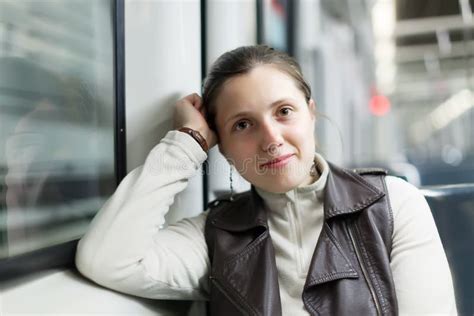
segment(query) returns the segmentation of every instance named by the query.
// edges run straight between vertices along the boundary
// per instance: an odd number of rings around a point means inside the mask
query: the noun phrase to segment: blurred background
[[[138,302],[128,297],[94,287],[76,275],[71,265],[46,271],[42,267],[50,267],[73,261],[74,242],[83,234],[92,218],[126,173],[143,163],[148,153],[172,127],[173,104],[182,96],[201,91],[201,84],[210,66],[222,53],[242,45],[266,44],[287,52],[298,60],[311,87],[318,113],[316,132],[319,152],[329,160],[346,167],[381,167],[421,188],[434,185],[471,186],[474,181],[474,0],[71,0],[0,0],[0,281],[10,275],[13,267],[20,267],[30,278],[0,283],[1,299],[5,313],[57,312],[114,313],[118,310],[143,315],[199,314],[199,308],[180,303],[157,304],[146,300]],[[167,216],[168,223],[202,212],[210,201],[229,190],[229,166],[215,147],[209,154],[208,161],[176,198]],[[237,191],[249,190],[249,184],[234,171],[234,186]],[[51,255],[50,248],[67,244],[68,248]],[[116,304],[105,307],[100,304],[105,299]],[[464,204],[464,209],[472,209],[472,196],[470,202]]]

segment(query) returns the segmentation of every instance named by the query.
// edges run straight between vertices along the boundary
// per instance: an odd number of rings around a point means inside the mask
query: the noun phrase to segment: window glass
[[[92,217],[115,187],[114,162],[114,64],[112,1],[78,0],[21,0],[1,0],[0,5],[0,259],[13,256],[78,238],[85,230]]]

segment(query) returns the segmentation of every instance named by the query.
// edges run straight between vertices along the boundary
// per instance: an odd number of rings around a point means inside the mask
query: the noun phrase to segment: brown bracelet
[[[208,151],[208,145],[206,141],[202,135],[197,131],[187,127],[183,127],[178,130],[179,131],[189,134],[192,137],[199,143],[203,150],[207,153]]]

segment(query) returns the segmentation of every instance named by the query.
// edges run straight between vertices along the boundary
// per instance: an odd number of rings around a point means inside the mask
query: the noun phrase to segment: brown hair
[[[210,128],[217,132],[215,120],[216,112],[215,101],[224,83],[229,79],[235,76],[245,74],[249,72],[258,65],[272,64],[293,78],[298,87],[303,93],[307,102],[309,102],[311,95],[310,87],[303,77],[301,68],[295,59],[283,52],[274,49],[265,45],[257,45],[253,46],[243,46],[227,52],[220,56],[213,64],[203,84],[202,98],[206,111],[206,119]]]

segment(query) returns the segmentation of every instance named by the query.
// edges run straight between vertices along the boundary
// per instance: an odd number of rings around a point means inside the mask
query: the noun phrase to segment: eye
[[[284,107],[279,110],[279,111],[283,116],[287,116],[290,115],[293,110],[289,107]]]
[[[235,123],[235,124],[233,128],[233,130],[240,131],[245,129],[249,126],[249,122],[246,120],[242,120]]]

